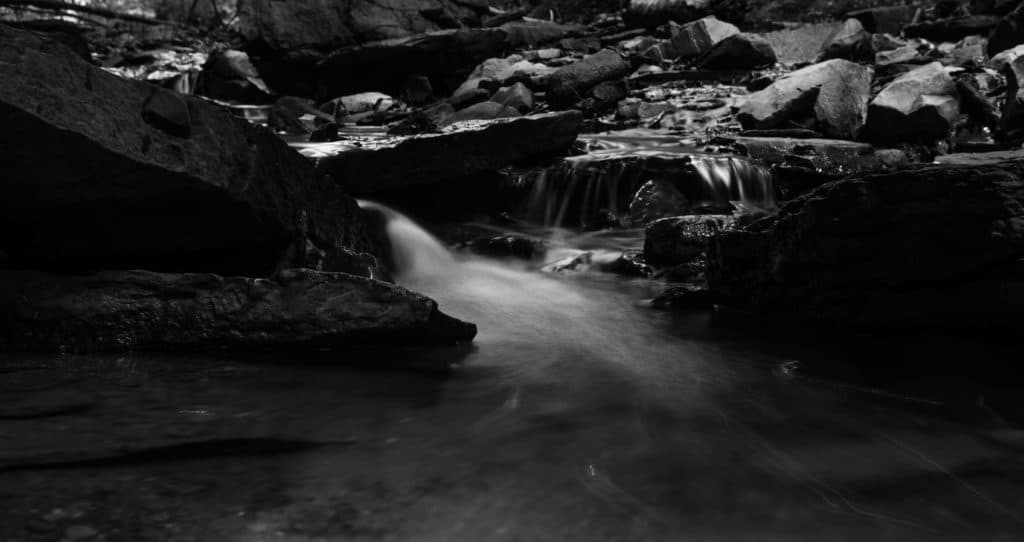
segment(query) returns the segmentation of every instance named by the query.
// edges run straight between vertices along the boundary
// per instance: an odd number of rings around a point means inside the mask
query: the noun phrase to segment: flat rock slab
[[[123,268],[261,275],[277,268],[309,265],[309,252],[371,251],[356,203],[328,180],[323,179],[307,161],[270,132],[253,125],[208,102],[178,94],[141,82],[121,79],[83,61],[67,48],[0,24],[0,145],[5,159],[0,163],[0,251],[7,252],[12,265],[58,271]]]
[[[724,136],[714,140],[714,143],[729,145],[734,151],[770,166],[785,165],[811,167],[823,176],[834,177],[880,170],[905,164],[908,160],[906,152],[887,149],[876,149],[870,144],[846,140],[814,138]]]
[[[450,344],[473,340],[477,327],[442,314],[433,300],[394,285],[341,273],[325,273],[308,270],[287,270],[265,279],[198,274],[166,274],[143,271],[111,271],[76,277],[59,277],[30,271],[5,271],[0,274],[0,346],[4,349],[68,349],[72,351],[114,351],[132,349],[186,350],[220,348],[326,347],[363,342],[426,344]]]
[[[415,185],[431,183],[492,171],[516,163],[558,156],[569,149],[581,129],[582,117],[576,110],[514,118],[456,123],[439,133],[411,137],[374,148],[355,148],[317,159],[317,168],[335,179],[349,193],[359,197]]]

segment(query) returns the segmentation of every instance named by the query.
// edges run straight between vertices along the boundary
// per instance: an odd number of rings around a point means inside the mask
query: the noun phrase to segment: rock
[[[765,33],[762,35],[771,45],[780,63],[792,65],[799,65],[816,61],[820,55],[827,40],[842,28],[842,23],[834,22],[803,24],[799,26]]]
[[[248,104],[257,103],[268,103],[271,99],[272,92],[263,81],[247,53],[235,49],[212,53],[200,72],[196,85],[197,94],[224,101],[231,101]]]
[[[922,38],[934,42],[956,42],[966,37],[974,35],[988,35],[1000,21],[999,16],[989,15],[973,15],[964,17],[927,21],[909,25],[904,30],[904,35],[909,38]]]
[[[828,184],[784,206],[778,215],[747,228],[723,233],[711,242],[708,278],[716,302],[776,319],[790,319],[847,330],[861,329],[994,332],[1017,329],[1016,317],[1024,307],[1024,190],[1024,160],[974,154],[970,164],[929,165],[892,172],[860,175]]]
[[[819,60],[825,60],[838,58],[855,61],[868,61],[874,59],[875,54],[871,33],[865,30],[859,20],[851,18],[845,21],[838,31],[827,39],[823,47]]]
[[[996,70],[1002,70],[1011,62],[1017,58],[1024,55],[1024,45],[1018,45],[1018,46],[1008,49],[992,57],[989,62],[989,65]]]
[[[986,50],[986,39],[979,36],[974,36],[966,38],[957,44],[949,51],[949,60],[943,60],[944,64],[967,68],[973,70],[979,69],[986,64],[987,59]]]
[[[360,342],[451,344],[473,340],[477,327],[442,314],[434,301],[397,286],[342,273],[326,273],[308,270],[286,270],[264,279],[198,274],[166,274],[143,271],[107,271],[85,276],[61,277],[26,271],[4,271],[0,285],[0,344],[5,349],[46,349],[65,348],[75,351],[232,348],[304,347],[317,348]]]
[[[267,126],[274,131],[305,135],[311,133],[311,129],[307,123],[303,122],[303,117],[310,115],[314,116],[314,122],[328,123],[334,121],[334,117],[326,114],[316,108],[312,100],[293,96],[283,96],[274,102],[268,111]]]
[[[932,141],[948,136],[959,117],[959,102],[955,83],[940,63],[934,62],[903,74],[887,85],[870,103],[868,118],[861,137],[877,143],[893,143],[903,141]]]
[[[338,97],[328,101],[320,105],[319,111],[329,115],[338,123],[358,123],[390,111],[402,109],[403,105],[397,100],[386,94],[378,92],[364,92],[356,94]]]
[[[5,159],[0,166],[0,247],[18,267],[65,272],[136,267],[166,272],[186,270],[259,276],[280,268],[312,265],[313,260],[350,251],[375,253],[354,201],[315,171],[308,161],[271,133],[206,101],[115,76],[80,60],[65,49],[51,47],[32,34],[0,26],[0,118],[6,119],[0,137]]]
[[[82,26],[68,21],[55,19],[37,19],[33,20],[17,21],[4,20],[3,23],[13,28],[30,31],[44,38],[58,42],[69,48],[85,61],[92,62],[92,56],[89,43],[84,34],[87,30]]]
[[[631,72],[629,63],[625,61],[620,54],[610,49],[605,49],[597,53],[590,55],[575,63],[561,68],[549,75],[547,85],[547,99],[552,106],[559,107],[567,107],[580,101],[583,97],[583,93],[604,81],[623,78]]]
[[[529,62],[516,54],[506,58],[494,58],[486,60],[475,68],[465,81],[456,90],[454,94],[460,94],[481,87],[481,82],[495,88],[500,85],[518,75],[525,78],[538,77],[544,77],[556,70],[543,64]]]
[[[790,126],[791,121],[809,117],[815,120],[819,131],[827,135],[842,138],[853,139],[862,127],[866,117],[873,69],[846,60],[834,59],[798,70],[780,79],[765,89],[748,96],[740,106],[737,118],[745,129],[766,129]]]
[[[492,101],[486,101],[468,107],[456,112],[449,120],[450,123],[477,120],[490,120],[502,118],[520,117],[519,111],[514,108]]]
[[[238,4],[239,30],[249,42],[259,42],[276,51],[307,49],[328,49],[340,46],[404,37],[449,28],[465,23],[471,26],[479,26],[480,18],[487,11],[486,6],[476,7],[467,2],[447,0],[350,0],[343,2],[326,2],[322,0],[291,0],[284,2],[273,0],[240,0]],[[447,21],[430,16],[432,12],[450,14]]]
[[[1005,142],[1012,144],[1017,144],[1024,139],[1024,53],[1014,57],[1003,66],[1002,73],[1006,76],[1007,86],[1006,99],[1003,107],[1002,114],[999,124],[999,138]]]
[[[703,56],[699,60],[696,65],[699,68],[729,70],[738,70],[753,69],[773,65],[777,60],[774,51],[769,43],[759,36],[747,33],[739,33],[722,40]]]
[[[919,54],[916,48],[908,45],[897,49],[875,53],[875,65],[878,67],[884,67],[911,62],[918,58]]]
[[[428,77],[435,92],[443,95],[456,89],[480,62],[499,56],[506,50],[508,34],[503,28],[468,28],[453,30],[443,30],[397,39],[367,43],[340,48],[321,60],[316,68],[318,84],[317,94],[321,99],[367,91],[379,91],[394,95],[400,94],[410,73]]]
[[[498,236],[476,239],[469,243],[470,249],[474,252],[485,256],[501,258],[513,258],[530,260],[543,255],[546,249],[546,245],[544,241],[516,234],[506,234]]]
[[[868,33],[884,33],[896,35],[900,34],[906,24],[911,22],[914,16],[914,9],[908,6],[888,6],[863,9],[850,12],[845,17],[858,20]]]
[[[534,97],[531,90],[521,83],[516,83],[513,85],[499,89],[492,98],[492,101],[508,107],[514,108],[523,114],[530,112],[534,106]]]
[[[649,224],[645,230],[644,254],[648,263],[665,266],[683,264],[703,255],[707,249],[709,240],[731,226],[733,219],[727,215],[687,215],[660,219]]]
[[[437,182],[499,169],[517,162],[556,156],[568,150],[576,139],[582,124],[582,117],[577,111],[534,115],[519,118],[456,124],[444,129],[439,133],[413,137],[376,148],[352,149],[317,160],[317,168],[322,172],[330,175],[345,188],[346,192],[358,197],[375,194],[412,185]]]
[[[639,277],[644,278],[649,277],[653,274],[653,270],[646,264],[643,253],[639,251],[626,251],[610,262],[598,262],[598,269],[603,272],[629,277]]]
[[[623,15],[623,19],[627,26],[653,28],[671,21],[679,23],[686,23],[710,15],[715,15],[724,19],[741,23],[746,13],[746,0],[630,0],[627,8]]]
[[[685,58],[692,58],[705,54],[721,41],[741,32],[735,25],[718,20],[715,16],[710,16],[676,27],[672,28],[672,37],[668,42],[668,59],[680,57]]]
[[[709,289],[706,284],[689,284],[681,286],[676,286],[669,288],[654,298],[650,304],[655,308],[665,310],[671,309],[684,310],[704,310],[712,308],[714,304]]]
[[[340,137],[338,124],[333,122],[329,122],[314,129],[309,135],[308,141],[313,142],[326,142],[337,141]]]
[[[1024,1],[1017,8],[999,21],[989,36],[987,47],[988,56],[994,56],[1004,51],[1024,43]]]
[[[432,85],[428,77],[424,76],[411,76],[407,81],[402,96],[403,100],[411,105],[418,106],[430,103],[434,97],[434,93]]]
[[[628,92],[625,80],[618,80],[616,81],[605,81],[599,84],[590,90],[589,95],[581,104],[580,108],[586,113],[592,115],[602,114],[616,109],[619,102],[627,97]]]
[[[669,180],[649,180],[636,192],[629,206],[630,217],[633,227],[644,227],[658,219],[674,216],[679,216],[685,213],[688,208],[688,202],[682,193]]]

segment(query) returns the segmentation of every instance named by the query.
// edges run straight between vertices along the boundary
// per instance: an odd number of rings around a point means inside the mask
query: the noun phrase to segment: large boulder
[[[761,91],[749,95],[740,106],[737,118],[746,129],[765,129],[787,127],[794,121],[812,119],[821,133],[840,138],[853,139],[865,122],[873,72],[872,68],[841,59],[834,59],[792,72]]]
[[[994,56],[1001,52],[1012,48],[1020,44],[1024,43],[1024,3],[1022,1],[1014,11],[1006,15],[996,26],[989,37],[987,48],[989,56]]]
[[[708,279],[717,302],[776,319],[787,318],[838,328],[927,329],[1016,330],[1024,299],[1024,160],[973,155],[969,163],[921,166],[887,173],[866,174],[827,184],[783,207],[777,216],[756,223],[743,230],[727,232],[713,239],[709,255]]]
[[[666,60],[678,58],[693,58],[704,54],[721,41],[741,32],[736,26],[720,20],[713,16],[709,16],[680,26],[672,26],[672,38],[657,45],[660,55]]]
[[[316,267],[355,252],[373,251],[355,201],[315,171],[311,164],[270,132],[253,125],[204,100],[181,95],[140,82],[119,78],[87,63],[62,46],[0,24],[0,147],[5,152],[0,168],[0,249],[8,254],[13,266],[64,272],[116,268],[143,268],[161,271],[197,271],[260,276],[282,267]]]
[[[448,0],[291,0],[283,2],[276,0],[240,0],[238,4],[239,30],[249,41],[261,43],[277,51],[305,49],[329,49],[334,47],[402,37],[460,26],[464,22],[479,23],[480,17],[487,9],[486,3]]]
[[[611,49],[604,49],[596,53],[588,56],[579,61],[561,68],[548,76],[547,85],[547,100],[556,107],[566,107],[576,103],[583,98],[584,92],[596,86],[601,82],[622,78],[629,74],[631,70],[630,65],[619,53]]]
[[[940,63],[934,62],[909,71],[885,86],[871,102],[868,112],[868,118],[862,134],[865,139],[879,143],[892,143],[904,141],[929,141],[942,138],[950,133],[959,116],[959,99],[955,82]]]
[[[0,271],[0,349],[67,349],[73,351],[148,349],[170,350],[208,348],[328,347],[356,342],[419,343],[449,344],[473,340],[477,327],[442,314],[434,301],[394,285],[341,273],[326,273],[308,270],[286,270],[264,279],[198,274],[166,274],[143,271],[107,271],[85,276],[61,277],[30,271]]]
[[[317,168],[333,177],[349,193],[359,197],[416,185],[434,183],[491,171],[522,161],[534,161],[559,155],[568,150],[576,139],[582,124],[582,116],[575,111],[478,122],[456,123],[439,132],[401,139],[373,148],[355,148],[317,159]],[[517,114],[516,110],[509,108],[511,114]]]
[[[741,70],[759,68],[775,64],[777,59],[774,50],[767,40],[757,35],[748,33],[738,33],[725,38],[708,51],[695,65],[700,68],[728,70]]]
[[[196,93],[212,98],[225,101],[235,101],[248,104],[269,102],[273,93],[262,79],[246,52],[235,50],[226,50],[212,53],[203,67],[196,82]]]

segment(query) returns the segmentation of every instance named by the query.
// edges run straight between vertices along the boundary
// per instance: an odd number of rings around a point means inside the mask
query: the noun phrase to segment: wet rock
[[[224,101],[232,101],[249,104],[254,103],[268,103],[271,99],[272,92],[261,78],[247,53],[236,50],[226,50],[211,54],[204,66],[197,80],[196,87],[197,94]]]
[[[656,265],[676,265],[686,263],[705,254],[710,239],[731,226],[733,219],[727,215],[687,215],[660,219],[648,225],[645,231],[644,253],[648,263]]]
[[[331,116],[335,122],[344,123],[357,123],[362,122],[390,111],[402,109],[403,105],[397,100],[386,94],[378,92],[365,92],[338,97],[328,101],[320,105],[319,111]]]
[[[620,101],[626,98],[627,94],[627,85],[625,80],[621,80],[614,81],[606,81],[599,84],[589,91],[589,96],[581,104],[581,108],[584,112],[592,115],[601,114],[614,110]]]
[[[355,202],[314,170],[306,160],[269,131],[253,125],[204,100],[180,95],[139,82],[122,79],[88,64],[66,50],[46,46],[37,36],[0,25],[0,115],[6,120],[0,138],[5,157],[0,169],[0,246],[18,266],[61,272],[124,268],[144,268],[161,271],[195,271],[258,275],[283,267],[304,267],[310,246],[328,254],[342,251],[373,252]]]
[[[654,298],[650,304],[655,308],[665,310],[671,309],[682,310],[704,310],[712,308],[714,304],[710,291],[706,284],[689,284],[681,286],[676,286],[669,288]]]
[[[865,123],[873,69],[846,60],[834,59],[798,70],[780,79],[764,90],[749,95],[740,106],[737,118],[745,129],[767,129],[791,126],[792,122],[810,118],[821,133],[840,138],[853,139]]]
[[[274,102],[268,112],[267,126],[274,131],[305,135],[311,132],[309,125],[302,120],[305,116],[312,115],[316,121],[323,123],[334,121],[334,117],[326,114],[316,108],[312,100],[293,96],[283,96]]]
[[[955,83],[940,63],[935,62],[915,69],[902,75],[886,86],[872,101],[869,107],[868,117],[862,136],[868,140],[879,143],[892,143],[902,141],[927,141],[942,138],[949,134],[959,115],[959,101]]]
[[[908,6],[887,6],[870,8],[849,12],[846,17],[858,20],[866,31],[872,33],[886,33],[896,35],[900,34],[906,24],[911,22],[914,16],[914,9]]]
[[[485,101],[455,112],[450,118],[448,122],[452,123],[475,120],[490,120],[502,118],[520,117],[519,111],[512,107],[491,101]]]
[[[644,278],[649,277],[653,274],[653,270],[646,263],[643,253],[639,251],[627,251],[617,258],[608,263],[600,263],[598,266],[600,271],[628,277],[640,277]]]
[[[543,77],[556,70],[543,64],[531,62],[516,54],[506,58],[493,58],[485,61],[476,67],[466,80],[455,91],[455,95],[479,88],[483,84],[489,87],[497,87],[516,76],[527,78],[538,77]]]
[[[989,56],[994,56],[1004,51],[1012,48],[1020,44],[1024,43],[1024,3],[1020,3],[1016,9],[1001,19],[990,34],[987,49]]]
[[[404,37],[447,28],[463,23],[478,27],[481,16],[486,13],[486,6],[475,6],[470,3],[447,0],[352,0],[340,4],[318,0],[291,0],[287,2],[272,0],[241,0],[238,5],[239,29],[249,42],[261,42],[272,49],[279,51],[308,48],[327,49],[338,46]],[[448,13],[448,22],[428,15],[432,13]]]
[[[649,180],[641,186],[634,196],[629,207],[631,223],[635,227],[645,227],[650,223],[662,218],[683,215],[688,208],[688,201],[682,193],[674,184],[667,180]]]
[[[786,205],[777,216],[744,229],[724,233],[712,240],[707,278],[717,302],[775,318],[790,318],[821,326],[877,329],[978,330],[987,332],[1016,328],[1016,316],[1024,307],[1024,192],[1024,160],[974,154],[969,164],[943,163],[890,172],[861,175],[828,184]]]
[[[486,59],[498,57],[507,49],[507,32],[501,28],[468,28],[453,30],[442,30],[403,38],[368,43],[340,48],[321,60],[316,68],[318,84],[317,95],[323,99],[366,91],[379,91],[394,95],[400,95],[409,73],[428,77],[435,92],[443,95],[456,89],[477,65]]]
[[[332,176],[350,195],[363,196],[418,184],[437,182],[494,170],[519,162],[554,157],[568,150],[576,139],[582,124],[582,117],[577,111],[534,115],[512,119],[454,124],[436,133],[413,137],[376,148],[354,149],[317,160],[317,169]]]
[[[316,128],[309,134],[309,142],[329,142],[339,140],[339,125],[333,122],[329,122]]]
[[[826,60],[839,58],[854,61],[868,61],[874,59],[875,52],[873,48],[872,36],[870,32],[866,31],[859,20],[851,18],[846,20],[836,33],[832,35],[825,41],[819,60]]]
[[[707,69],[736,70],[753,69],[773,65],[777,59],[774,51],[769,43],[763,38],[754,34],[740,33],[724,39],[717,44],[696,63],[697,67]]]
[[[476,335],[475,326],[442,314],[434,301],[394,285],[341,273],[325,273],[308,270],[287,270],[265,279],[198,274],[163,274],[144,271],[113,271],[75,277],[57,277],[40,273],[5,271],[0,286],[0,343],[6,348],[31,349],[67,348],[73,351],[148,349],[260,348],[304,346],[314,348],[357,342],[416,343],[448,344],[469,341]]]
[[[896,167],[908,163],[909,159],[905,153],[876,148],[867,143],[833,139],[738,136],[724,136],[713,140],[715,144],[727,144],[732,152],[747,156],[761,163],[773,166],[806,166],[826,176],[836,178],[847,175]]]
[[[530,112],[534,107],[534,99],[533,92],[522,83],[516,83],[513,85],[499,89],[491,99],[492,101],[508,107],[514,108],[523,114]]]
[[[736,26],[720,20],[713,16],[709,16],[683,25],[672,25],[672,38],[657,45],[660,56],[665,60],[671,60],[677,58],[692,58],[705,54],[721,41],[741,32]]]
[[[610,49],[604,49],[573,64],[561,68],[548,76],[547,89],[547,99],[551,105],[558,107],[567,107],[580,101],[586,91],[607,80],[624,78],[631,71],[629,63],[618,53]]]
[[[530,260],[543,255],[546,249],[546,243],[540,240],[516,234],[506,234],[498,236],[476,239],[469,243],[469,248],[474,252],[481,255],[499,258],[514,258]]]
[[[989,15],[973,15],[964,17],[944,19],[933,21],[927,21],[909,25],[904,30],[904,35],[909,38],[922,38],[934,42],[956,42],[966,37],[974,35],[988,35],[1000,21],[999,16]]]

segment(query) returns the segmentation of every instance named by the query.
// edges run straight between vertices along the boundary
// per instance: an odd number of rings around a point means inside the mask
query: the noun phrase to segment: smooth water
[[[656,313],[645,302],[659,289],[649,282],[586,274],[545,274],[528,265],[503,263],[450,252],[418,225],[385,207],[401,284],[433,296],[447,313],[478,323],[480,336],[470,348],[399,349],[371,348],[300,356],[195,358],[151,356],[6,358],[0,371],[0,540],[56,540],[90,532],[94,540],[308,541],[313,540],[507,541],[570,540],[746,541],[1021,540],[1024,528],[1024,436],[991,401],[993,385],[975,382],[978,360],[1016,359],[996,346],[929,337],[883,342],[872,337],[815,339],[806,329],[721,331],[706,314]],[[445,366],[456,361],[452,371],[395,370],[390,367]]]

